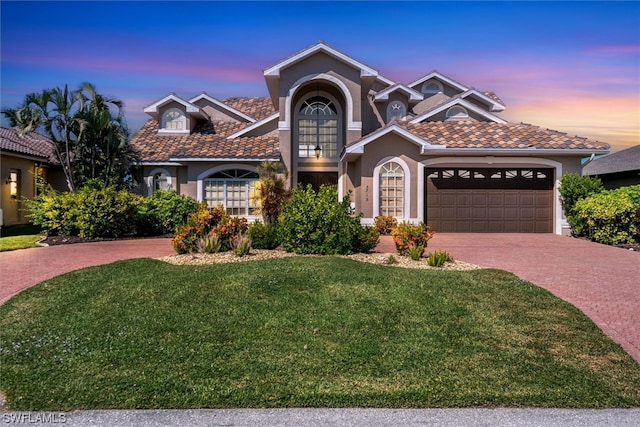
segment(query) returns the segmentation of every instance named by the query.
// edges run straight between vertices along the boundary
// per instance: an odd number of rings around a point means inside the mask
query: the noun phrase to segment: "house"
[[[610,189],[618,188],[623,186],[636,185],[640,184],[640,144],[626,149],[600,157],[592,159],[583,166],[582,173],[586,175],[600,178],[605,188]]]
[[[22,135],[16,127],[9,128],[1,127],[0,133],[0,226],[8,226],[29,223],[27,215],[23,208],[22,198],[33,198],[37,193],[36,179],[38,175],[49,180],[47,175],[50,168],[55,162],[53,141],[37,133]]]
[[[377,215],[391,215],[400,221],[427,222],[438,232],[520,232],[569,233],[559,200],[558,183],[563,173],[580,173],[582,157],[609,153],[607,144],[527,124],[508,122],[499,115],[507,108],[496,94],[467,86],[434,70],[410,83],[395,82],[381,75],[378,71],[321,41],[263,70],[269,98],[233,98],[222,101],[203,93],[190,99],[184,99],[172,93],[143,109],[151,117],[131,141],[142,157],[146,195],[157,189],[173,189],[214,206],[221,203],[232,214],[253,217],[257,212],[252,196],[257,176],[256,167],[263,160],[281,161],[288,172],[289,185],[310,184],[316,187],[324,183],[337,184],[340,197],[349,194],[355,211],[363,214],[363,223],[372,224]]]

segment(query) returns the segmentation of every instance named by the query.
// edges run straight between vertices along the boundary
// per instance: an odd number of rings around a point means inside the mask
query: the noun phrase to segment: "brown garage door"
[[[426,198],[427,202],[426,222],[436,231],[445,232],[537,232],[547,233],[553,231],[553,170],[525,168],[519,169],[473,168],[429,168],[427,172]]]

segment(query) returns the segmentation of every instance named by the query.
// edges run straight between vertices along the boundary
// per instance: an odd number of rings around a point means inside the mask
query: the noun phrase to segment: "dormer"
[[[205,91],[199,95],[189,100],[190,103],[198,107],[213,121],[232,121],[244,123],[254,123],[258,120],[242,112],[227,105],[221,101],[208,95]]]
[[[422,94],[402,84],[395,84],[375,94],[373,100],[378,109],[378,113],[383,117],[385,122],[398,121],[406,119],[409,110],[416,104],[424,99]]]
[[[467,87],[453,80],[434,70],[428,74],[408,85],[412,89],[422,93],[425,99],[429,98],[435,95],[442,94],[451,97],[462,93],[468,90]]]
[[[194,129],[196,121],[207,118],[201,108],[179,97],[172,93],[143,109],[148,114],[157,121],[159,126],[158,132],[162,134],[188,134]]]

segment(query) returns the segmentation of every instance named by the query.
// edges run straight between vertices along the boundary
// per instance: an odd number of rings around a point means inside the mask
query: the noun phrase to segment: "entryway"
[[[304,171],[302,172],[298,172],[298,183],[305,187],[310,183],[314,191],[318,192],[320,186],[324,184],[331,185],[338,185],[338,176],[337,172],[308,172]]]

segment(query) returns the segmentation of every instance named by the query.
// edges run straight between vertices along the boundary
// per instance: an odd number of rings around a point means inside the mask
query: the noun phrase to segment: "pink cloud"
[[[622,56],[631,55],[640,55],[640,43],[636,44],[607,45],[599,46],[588,50],[587,53]]]

